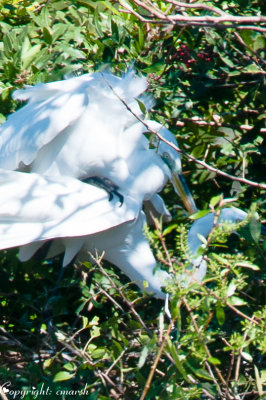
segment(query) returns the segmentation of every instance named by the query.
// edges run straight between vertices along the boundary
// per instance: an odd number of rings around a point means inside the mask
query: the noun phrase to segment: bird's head
[[[173,134],[167,129],[156,123],[157,127],[156,131],[158,132],[162,139],[161,139],[156,135],[153,139],[153,143],[155,147],[157,152],[168,167],[170,171],[170,178],[176,192],[180,197],[190,215],[191,214],[196,213],[197,209],[195,203],[187,185],[184,177],[182,173],[181,159],[180,154],[177,150],[178,146],[177,142]],[[158,126],[161,128],[158,130]]]

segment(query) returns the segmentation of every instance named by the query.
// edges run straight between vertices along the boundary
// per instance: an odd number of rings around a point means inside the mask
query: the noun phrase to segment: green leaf
[[[144,45],[145,41],[145,38],[144,31],[141,25],[139,25],[138,40],[139,45],[140,49],[142,49]]]
[[[58,23],[55,28],[52,36],[53,42],[55,42],[62,36],[63,36],[67,29],[67,26],[65,24],[59,23]]]
[[[103,2],[103,3],[106,7],[112,11],[112,13],[118,16],[120,16],[120,14],[118,10],[114,7],[113,6],[110,2],[111,1],[106,0],[104,1]]]
[[[176,224],[172,224],[170,225],[163,230],[163,236],[166,236],[167,235],[177,228],[179,226]]]
[[[206,379],[212,381],[213,381],[213,378],[209,375],[207,371],[206,371],[202,368],[196,368],[191,365],[188,361],[185,361],[185,365],[188,366],[195,375],[200,378]]]
[[[77,367],[75,363],[74,362],[71,362],[64,364],[64,367],[63,365],[64,369],[66,369],[68,371],[76,371],[77,369]]]
[[[241,354],[242,357],[246,360],[250,362],[254,361],[253,360],[253,358],[249,353],[242,351]]]
[[[168,339],[166,347],[167,351],[169,351],[173,359],[174,359],[175,365],[177,369],[180,373],[186,382],[190,383],[186,370],[183,365],[181,361],[177,350],[175,346],[171,341],[172,340]]]
[[[137,99],[138,104],[142,113],[145,115],[147,111],[145,104],[141,100]]]
[[[227,297],[228,297],[232,296],[235,292],[236,288],[236,286],[234,282],[230,282],[229,287],[228,285],[227,294],[226,292]]]
[[[258,266],[251,263],[247,261],[242,261],[244,262],[238,262],[236,265],[236,267],[242,267],[251,269],[255,271],[257,271],[261,269]]]
[[[142,70],[143,72],[148,74],[151,73],[156,73],[161,74],[163,71],[165,67],[165,64],[162,62],[159,62],[155,63],[150,66],[143,69]]]
[[[220,360],[216,358],[211,356],[211,357],[208,358],[207,361],[214,365],[220,365],[221,363],[221,361]]]
[[[45,369],[49,368],[52,364],[54,360],[53,358],[48,358],[50,359],[46,359],[43,363],[43,368]]]
[[[147,357],[149,353],[149,351],[148,346],[145,345],[142,350],[140,356],[138,363],[138,369],[141,369],[144,365]]]
[[[243,73],[262,73],[263,71],[260,67],[255,64],[251,64],[249,65],[242,70]]]
[[[262,396],[264,395],[263,387],[263,383],[258,369],[256,365],[254,365],[255,374],[256,382],[257,387],[259,395]]]
[[[253,43],[253,47],[254,51],[260,50],[261,49],[265,49],[266,46],[265,39],[262,35],[259,35],[255,40]]]
[[[42,31],[43,35],[43,37],[46,43],[51,44],[52,44],[53,40],[53,38],[48,28],[44,27]]]
[[[83,329],[87,327],[88,325],[88,318],[84,316],[80,316],[82,317],[82,327]],[[84,304],[83,303],[82,305],[82,309],[84,308]],[[86,302],[85,304],[87,304],[87,300]]]
[[[261,235],[261,225],[259,221],[253,216],[252,215],[249,219],[249,229],[252,237],[255,242],[258,243]]]
[[[105,348],[99,348],[95,349],[95,350],[91,352],[91,356],[95,359],[97,359],[108,358],[108,354]]]
[[[219,195],[212,197],[210,201],[210,205],[214,207],[221,202],[222,198],[222,195]]]
[[[220,53],[219,52],[219,56],[224,63],[229,67],[231,68],[235,68],[235,64],[232,61],[228,56],[224,56]]]
[[[53,379],[53,383],[54,382],[66,381],[72,379],[75,375],[76,374],[72,374],[69,372],[65,371],[61,371],[57,373],[56,373]]]
[[[41,45],[34,45],[26,51],[23,52],[23,54],[21,54],[22,67],[23,69],[27,69],[34,60],[36,56],[40,51],[41,49]]]
[[[210,211],[208,210],[202,210],[200,211],[195,213],[189,216],[189,219],[194,220],[200,219],[201,218],[208,214],[209,214]]]
[[[220,306],[216,307],[216,317],[219,324],[221,327],[224,324],[225,320],[225,315],[224,308]]]
[[[228,301],[231,305],[236,306],[241,306],[246,304],[246,302],[238,297],[234,296],[230,296],[232,297],[228,298]]]
[[[12,38],[12,36],[8,33],[6,33],[3,38],[4,51],[6,56],[9,56],[11,52],[12,53],[14,49],[13,48],[12,41],[13,43]]]

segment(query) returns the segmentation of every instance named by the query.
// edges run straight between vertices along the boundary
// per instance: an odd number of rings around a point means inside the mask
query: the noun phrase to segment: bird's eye
[[[163,152],[161,156],[163,160],[170,169],[172,170],[173,166],[173,162],[170,156],[167,152]]]

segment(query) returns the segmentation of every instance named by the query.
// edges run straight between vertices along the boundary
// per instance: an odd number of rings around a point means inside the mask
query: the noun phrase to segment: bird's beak
[[[180,197],[183,202],[185,207],[190,215],[195,213],[198,211],[196,207],[195,203],[191,194],[188,187],[184,177],[183,174],[179,174],[172,172],[171,175],[171,180],[175,190]]]

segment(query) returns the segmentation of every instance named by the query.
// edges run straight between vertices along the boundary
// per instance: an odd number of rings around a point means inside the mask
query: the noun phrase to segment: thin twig
[[[234,32],[234,35],[239,42],[246,48],[248,49],[248,51],[252,53],[255,58],[254,57],[250,57],[251,59],[257,63],[258,62],[258,58],[264,65],[266,65],[266,61],[260,57],[258,56],[257,52],[252,49],[252,47],[247,44],[237,32]]]
[[[143,327],[150,337],[154,336],[152,334],[140,316],[136,311],[131,302],[128,301],[123,292],[119,287],[117,287],[111,278],[104,269],[101,264],[101,259],[99,259],[91,254],[90,255],[100,270],[103,275],[108,279],[111,285],[120,295],[124,303],[126,304],[130,311],[140,323],[142,327]]]
[[[121,359],[124,355],[125,354],[125,350],[123,350],[119,356],[117,358],[108,369],[105,374],[108,375],[113,368]]]
[[[234,176],[220,170],[210,165],[203,161],[197,159],[191,155],[184,151],[174,144],[166,139],[157,131],[152,130],[146,122],[132,110],[125,100],[116,92],[102,73],[102,76],[108,86],[122,103],[125,105],[126,109],[134,115],[136,119],[140,121],[146,128],[149,132],[157,136],[159,139],[167,144],[175,150],[190,160],[202,166],[203,168],[229,179],[235,181],[248,185],[260,188],[261,189],[266,189],[266,184],[261,184],[247,179]]]
[[[171,16],[167,17],[173,21],[184,22],[201,22],[206,23],[206,22],[215,24],[220,24],[226,22],[241,24],[250,23],[266,23],[266,17],[260,16],[239,16],[231,15],[227,14],[226,16],[221,16],[217,17],[211,16],[195,16],[191,17],[179,15]]]
[[[237,308],[232,305],[227,301],[225,301],[225,302],[226,306],[233,310],[234,312],[245,319],[249,320],[251,322],[256,325],[258,325],[261,320],[260,318],[254,316],[250,317],[237,309]],[[201,286],[205,288],[209,295],[214,296],[217,300],[222,301],[224,301],[223,299],[219,297],[216,293],[212,291],[206,286],[202,284]]]
[[[169,266],[171,270],[173,270],[173,266],[170,255],[165,242],[164,238],[157,220],[152,216],[152,218],[156,229],[158,233],[158,237],[160,241],[167,259],[167,261],[166,265],[168,265]]]
[[[187,8],[200,9],[204,9],[210,11],[219,15],[228,15],[227,13],[223,11],[216,7],[215,7],[200,3],[186,3],[178,1],[172,0],[167,0],[167,4],[168,3],[175,5],[179,7]]]
[[[240,125],[216,122],[217,121],[207,121],[199,119],[193,118],[179,118],[177,122],[176,123],[177,126],[181,127],[185,126],[185,122],[188,122],[196,125],[205,126],[212,126],[224,128],[229,128],[239,130],[244,130],[249,131],[255,128],[254,127],[253,125],[244,124]],[[265,128],[261,128],[259,129],[260,133],[264,133],[265,132]]]
[[[208,347],[205,342],[203,338],[200,330],[197,324],[191,309],[185,297],[182,300],[189,314],[194,327],[203,346],[208,357],[209,359],[211,356],[211,354]],[[214,366],[214,368],[221,382],[227,389],[230,394],[230,390],[226,382],[217,366]],[[217,381],[216,381],[214,375],[213,378],[219,389],[220,395],[221,395],[220,389]],[[205,360],[205,365],[208,366],[210,365]]]
[[[144,400],[148,393],[154,374],[165,347],[169,338],[170,333],[173,326],[175,322],[176,318],[174,318],[170,323],[168,327],[167,331],[162,342],[156,357],[152,366],[151,367],[150,372],[148,377],[142,394],[140,400]]]

